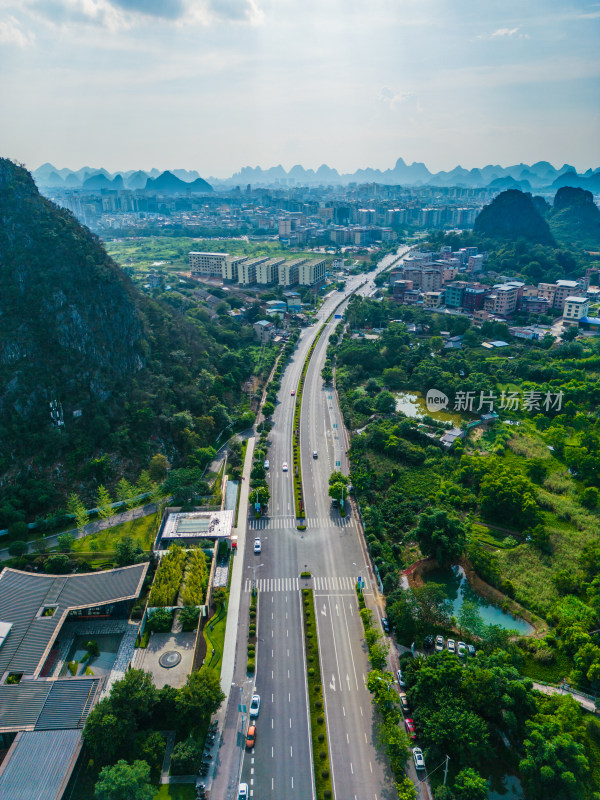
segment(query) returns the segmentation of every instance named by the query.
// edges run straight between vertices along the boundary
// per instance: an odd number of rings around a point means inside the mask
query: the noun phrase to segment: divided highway
[[[250,796],[262,800],[314,798],[310,733],[303,644],[300,589],[308,583],[298,577],[307,568],[313,577],[308,584],[314,588],[334,795],[339,800],[385,800],[393,795],[391,775],[382,764],[374,747],[372,707],[365,683],[368,661],[354,585],[358,576],[367,577],[365,556],[355,519],[341,518],[327,494],[329,473],[336,468],[347,471],[346,443],[335,391],[325,388],[320,375],[329,337],[338,321],[331,320],[316,346],[305,381],[301,421],[301,450],[307,529],[302,531],[296,528],[291,467],[294,397],[304,360],[318,330],[344,296],[336,292],[322,304],[317,325],[303,330],[297,350],[283,375],[270,438],[268,479],[271,493],[268,518],[248,521],[242,594],[248,598],[255,575],[258,592],[256,675],[254,690],[262,697],[255,748],[244,754],[240,778],[249,785]],[[371,289],[372,275],[351,278],[344,293],[347,298],[357,290],[366,295]],[[245,660],[245,638],[239,637],[236,661]],[[261,539],[261,554],[254,554],[252,545],[255,535]]]

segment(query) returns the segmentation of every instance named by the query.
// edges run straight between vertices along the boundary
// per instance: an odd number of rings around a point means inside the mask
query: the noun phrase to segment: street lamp
[[[255,590],[256,586],[256,570],[264,566],[264,564],[260,564],[258,565],[252,566],[248,566],[248,568],[253,570],[253,591]]]

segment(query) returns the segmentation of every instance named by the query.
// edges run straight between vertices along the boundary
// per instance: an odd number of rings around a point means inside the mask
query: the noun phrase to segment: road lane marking
[[[347,742],[349,745],[349,737],[348,733],[346,733]]]
[[[291,704],[291,693],[288,693],[288,700]]]
[[[274,703],[274,695],[272,692],[272,703]]]
[[[271,749],[272,751],[272,758],[274,758],[274,749],[273,745]]]
[[[368,741],[366,732],[364,733],[365,741],[368,745]]]
[[[291,730],[292,724],[292,720],[290,717],[289,722],[289,726]]]
[[[371,774],[373,771],[372,764],[370,761],[369,763]]]
[[[345,708],[343,705],[342,708],[344,717],[346,716],[345,712]]]
[[[290,670],[288,668],[287,672],[288,674],[287,676],[289,680],[290,677]]]
[[[271,726],[273,730],[274,725],[274,723],[273,725],[274,721],[272,717],[271,720]]]
[[[363,716],[363,711],[361,706],[359,707],[360,709],[361,716]]]
[[[293,749],[291,745],[290,748],[290,758],[293,758]]]
[[[291,786],[292,790],[294,788],[293,784],[294,778],[293,780],[293,775],[291,778]]]
[[[272,681],[274,678],[274,672],[272,669]]]
[[[353,771],[353,766],[351,761],[350,764],[351,773],[354,774]]]
[[[335,692],[336,691],[335,680],[335,676],[332,672],[332,678],[330,684],[329,684],[331,689]]]

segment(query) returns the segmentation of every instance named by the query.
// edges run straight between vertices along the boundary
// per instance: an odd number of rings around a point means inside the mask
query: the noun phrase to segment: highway
[[[391,775],[375,751],[371,700],[365,685],[368,662],[354,585],[358,576],[367,577],[367,591],[371,591],[357,522],[350,516],[342,519],[327,495],[329,473],[337,468],[347,472],[346,444],[335,392],[324,387],[320,376],[329,337],[338,321],[332,320],[316,345],[305,381],[301,422],[301,451],[307,530],[297,530],[293,498],[292,461],[292,435],[294,396],[306,354],[320,326],[344,297],[348,298],[362,284],[361,293],[369,293],[374,273],[349,278],[344,293],[336,292],[320,307],[318,324],[303,330],[296,351],[282,377],[270,438],[268,479],[271,493],[268,517],[259,520],[249,519],[246,541],[242,607],[247,608],[255,572],[259,598],[255,690],[262,697],[254,750],[244,753],[240,779],[249,784],[251,797],[270,800],[281,798],[314,799],[310,732],[301,617],[300,572],[307,569],[313,577],[308,584],[314,588],[334,795],[340,800],[385,800],[393,796]],[[245,661],[246,641],[239,635],[236,663]],[[262,552],[254,555],[252,545],[255,535],[261,538]]]

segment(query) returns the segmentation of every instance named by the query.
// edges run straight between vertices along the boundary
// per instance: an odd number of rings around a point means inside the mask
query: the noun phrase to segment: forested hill
[[[155,452],[162,451],[174,465],[199,463],[198,450],[211,443],[239,409],[240,387],[254,369],[252,326],[239,324],[224,313],[215,320],[195,301],[176,290],[156,301],[142,294],[106,253],[100,241],[69,213],[40,196],[29,172],[7,160],[0,160],[0,528],[64,505],[64,494],[74,490],[93,500],[98,481],[112,486],[123,475],[134,479]],[[57,401],[53,422],[50,404]]]
[[[521,237],[530,242],[545,245],[554,245],[555,243],[547,223],[536,207],[530,194],[515,189],[511,189],[501,193],[488,205],[483,208],[475,221],[474,230],[476,234],[498,239],[514,240]]]

